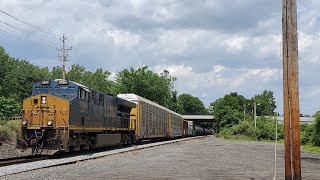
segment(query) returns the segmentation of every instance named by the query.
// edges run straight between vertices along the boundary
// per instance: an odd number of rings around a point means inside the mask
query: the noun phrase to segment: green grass
[[[303,150],[314,153],[320,154],[320,147],[309,145],[303,145],[302,148],[303,146]]]
[[[274,140],[258,140],[253,138],[242,136],[238,137],[240,136],[235,136],[227,138],[221,137],[217,137],[219,138],[231,141],[242,141],[259,142],[270,142],[268,143],[273,142],[274,144]],[[302,149],[309,152],[320,154],[320,147],[311,145],[302,145]],[[279,144],[284,144],[284,140],[282,139],[281,139],[276,142]]]
[[[20,129],[21,125],[21,121],[19,120],[13,120],[11,121],[5,121],[7,122],[2,121],[0,125],[0,141],[3,142],[10,142],[15,141],[15,140],[17,133]]]
[[[227,136],[229,137],[221,136],[217,135],[217,137],[223,139],[233,141],[245,141],[260,142],[273,142],[273,143],[276,141],[272,140],[258,140],[258,139],[246,136]],[[278,139],[277,142],[279,144],[284,144],[284,140],[282,139]]]

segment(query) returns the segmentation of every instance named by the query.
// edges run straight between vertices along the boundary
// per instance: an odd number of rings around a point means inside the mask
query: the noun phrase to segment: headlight
[[[42,103],[43,104],[45,104],[47,99],[45,96],[43,96],[41,97]]]
[[[53,121],[49,120],[47,123],[48,126],[52,126],[53,125]]]
[[[22,122],[23,127],[24,126],[28,124],[29,123],[25,120],[23,121]]]

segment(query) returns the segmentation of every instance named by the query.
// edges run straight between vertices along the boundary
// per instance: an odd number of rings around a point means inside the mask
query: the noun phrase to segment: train
[[[189,122],[184,120],[181,115],[156,103],[135,94],[120,94],[116,95],[103,93],[89,88],[76,82],[60,79],[37,82],[32,88],[32,95],[23,100],[21,130],[17,137],[17,141],[16,145],[17,149],[28,154],[37,155],[50,155],[73,151],[77,151],[104,147],[138,143],[144,140],[160,140],[176,138],[199,135],[203,135],[204,131],[194,126],[193,122]]]

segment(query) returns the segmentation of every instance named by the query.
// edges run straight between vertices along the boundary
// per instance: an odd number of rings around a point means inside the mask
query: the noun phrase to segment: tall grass
[[[0,121],[0,141],[3,142],[11,142],[15,141],[17,133],[20,129],[21,125],[21,121],[19,120],[13,120],[11,121]]]

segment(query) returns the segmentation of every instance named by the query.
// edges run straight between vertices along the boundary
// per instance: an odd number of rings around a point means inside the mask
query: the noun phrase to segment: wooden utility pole
[[[299,91],[298,68],[298,48],[297,25],[297,9],[296,0],[283,0],[282,24],[283,38],[283,83],[284,105],[284,118],[285,140],[285,180],[301,180],[301,171],[300,148],[300,121],[299,98]]]

